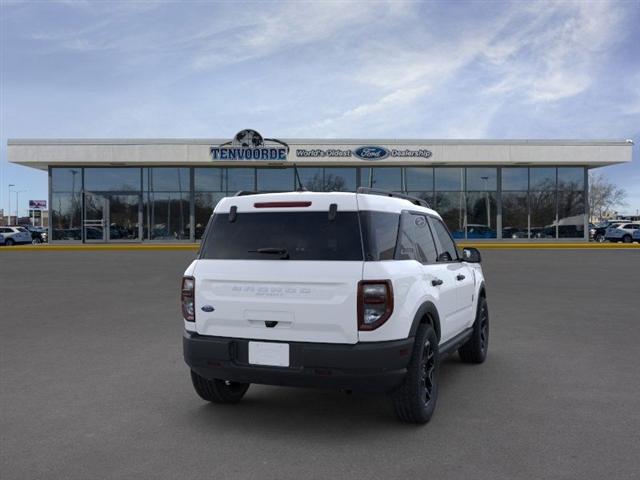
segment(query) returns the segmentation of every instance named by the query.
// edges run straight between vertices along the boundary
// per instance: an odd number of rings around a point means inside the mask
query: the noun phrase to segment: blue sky
[[[7,183],[21,190],[21,211],[26,211],[26,199],[46,198],[46,173],[6,163],[6,138],[43,137],[229,137],[243,128],[252,127],[271,137],[523,138],[634,138],[634,163],[604,169],[610,179],[628,190],[628,213],[640,207],[640,1],[523,2],[336,2],[72,1],[1,1],[0,206],[8,207]]]

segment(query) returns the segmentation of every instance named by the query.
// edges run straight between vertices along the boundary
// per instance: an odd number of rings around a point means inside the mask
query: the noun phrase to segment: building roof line
[[[319,139],[297,138],[287,139],[279,139],[291,145],[365,145],[369,144],[400,145],[529,145],[554,146],[589,146],[634,145],[633,140],[627,139],[418,139],[342,138],[325,138]],[[131,145],[218,145],[230,140],[227,138],[111,138],[14,138],[7,141],[7,145]]]

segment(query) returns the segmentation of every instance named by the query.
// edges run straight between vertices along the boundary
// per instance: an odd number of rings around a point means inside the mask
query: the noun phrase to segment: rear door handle
[[[432,286],[438,286],[443,284],[443,280],[439,279],[435,279],[431,281]]]
[[[460,281],[464,280],[466,278],[465,275],[459,274],[456,276],[456,278],[459,282]]]

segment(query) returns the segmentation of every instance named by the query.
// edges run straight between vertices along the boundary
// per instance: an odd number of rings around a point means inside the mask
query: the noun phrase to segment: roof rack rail
[[[242,196],[255,195],[260,193],[256,191],[255,191],[239,190],[232,196],[236,197],[238,196]]]
[[[364,187],[357,188],[357,193],[362,194],[367,194],[384,196],[402,199],[407,200],[416,205],[422,206],[427,208],[431,208],[429,204],[425,200],[415,197],[399,193],[383,190]]]

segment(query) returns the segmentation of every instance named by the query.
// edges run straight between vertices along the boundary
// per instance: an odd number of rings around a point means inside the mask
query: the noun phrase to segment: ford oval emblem
[[[389,152],[386,148],[378,146],[363,146],[358,148],[353,152],[358,157],[364,160],[380,160],[385,158],[389,156]]]
[[[209,305],[205,305],[201,307],[201,310],[205,312],[213,312],[215,310],[213,306]]]

